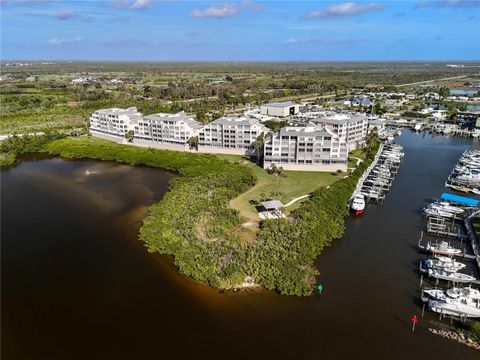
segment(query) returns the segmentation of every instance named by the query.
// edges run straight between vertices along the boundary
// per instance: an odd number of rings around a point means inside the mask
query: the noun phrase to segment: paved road
[[[397,87],[408,86],[422,84],[431,83],[439,81],[444,81],[457,79],[466,78],[467,76],[468,75],[464,75],[460,76],[450,77],[445,78],[430,80],[404,84],[394,85]]]

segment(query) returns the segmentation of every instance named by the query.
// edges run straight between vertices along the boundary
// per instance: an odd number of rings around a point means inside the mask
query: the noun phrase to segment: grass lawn
[[[366,155],[364,149],[355,149],[349,153],[349,157],[359,158],[363,160],[364,160]]]
[[[320,187],[329,185],[341,178],[344,174],[334,175],[328,172],[285,171],[285,176],[279,176],[271,175],[261,168],[253,163],[247,161],[245,157],[233,155],[217,155],[219,158],[231,161],[242,161],[252,168],[258,179],[257,184],[251,189],[230,201],[230,206],[239,211],[241,216],[246,220],[257,221],[259,220],[258,214],[254,206],[249,202],[252,200],[260,200],[262,194],[269,194],[273,192],[281,193],[279,200],[285,204],[296,197],[307,194]],[[289,212],[300,204],[296,203],[287,209]]]
[[[358,161],[358,159],[364,160],[366,155],[364,149],[355,149],[349,153],[348,160],[348,167],[350,171],[353,171],[355,167],[356,168]]]

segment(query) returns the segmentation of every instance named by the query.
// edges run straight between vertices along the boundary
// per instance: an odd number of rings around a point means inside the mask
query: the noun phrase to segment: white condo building
[[[226,152],[246,154],[252,155],[255,150],[255,141],[261,133],[268,133],[270,130],[256,119],[243,117],[223,117],[213,121],[202,128],[199,133],[199,148],[208,152]]]
[[[348,151],[364,147],[366,144],[366,140],[368,129],[368,118],[363,115],[339,114],[335,114],[329,116],[321,117],[311,120],[311,122],[319,125],[330,131],[336,135],[348,145]]]
[[[135,134],[133,138],[141,140],[152,141],[155,143],[159,143],[185,146],[190,138],[198,135],[199,132],[203,125],[184,112],[180,112],[175,114],[164,113],[160,113],[144,116],[141,122],[136,125],[134,129]]]
[[[118,108],[103,109],[95,111],[90,118],[90,130],[93,134],[118,137],[124,137],[130,130],[134,130],[134,124],[141,120],[142,116],[142,113],[138,112],[134,106],[126,109]]]
[[[307,127],[286,127],[268,137],[265,141],[264,150],[264,168],[268,168],[273,164],[280,166],[287,170],[314,171],[347,171],[348,155],[348,146],[344,141],[330,131],[311,126]]]

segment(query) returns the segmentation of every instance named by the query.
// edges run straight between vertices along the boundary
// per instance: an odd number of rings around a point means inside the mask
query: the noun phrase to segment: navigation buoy
[[[415,314],[410,320],[412,323],[412,331],[416,330],[415,329],[415,326],[418,321],[417,317]]]
[[[317,287],[318,293],[321,294],[323,290],[323,286],[320,284],[318,284]]]

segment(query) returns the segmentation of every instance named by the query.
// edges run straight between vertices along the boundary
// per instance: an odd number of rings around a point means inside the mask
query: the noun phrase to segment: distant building
[[[460,124],[461,128],[467,128],[469,129],[480,128],[480,111],[457,111],[456,116],[455,114],[455,119],[458,124]]]
[[[348,145],[348,151],[363,147],[365,147],[368,128],[368,121],[367,117],[363,115],[341,114],[335,114],[330,116],[320,117],[312,120],[311,122],[324,127],[336,135]]]
[[[123,81],[119,79],[113,79],[109,80],[110,85],[111,84],[118,85],[124,84],[124,81]]]
[[[367,107],[373,105],[373,101],[368,98],[369,97],[359,96],[361,97],[356,97],[351,100],[351,105],[356,107],[359,106]]]
[[[347,171],[348,149],[346,143],[335,135],[328,131],[311,126],[309,127],[287,127],[283,128],[278,132],[272,134],[266,138],[264,146],[264,168],[268,168],[273,164],[280,166],[287,170],[312,171]]]
[[[297,114],[299,111],[299,105],[292,102],[275,102],[277,103],[272,103],[261,105],[260,110],[262,115],[266,115],[280,117],[284,117]]]
[[[374,118],[376,119],[369,119],[368,122],[368,130],[369,132],[374,130],[378,131],[377,132],[382,130],[385,129],[386,125],[386,119]]]
[[[95,82],[96,80],[96,78],[89,76],[87,77],[81,77],[73,79],[71,82],[72,85],[85,84],[90,84]]]
[[[118,108],[103,109],[95,111],[90,118],[90,130],[93,135],[107,136],[120,137],[124,137],[129,131],[133,131],[136,123],[142,120],[142,115],[134,106],[126,109]]]
[[[255,141],[261,133],[267,133],[270,131],[267,127],[260,123],[259,119],[244,117],[223,117],[213,121],[202,128],[199,133],[199,147],[205,147],[206,152],[214,151],[247,154],[253,154],[255,151]]]

